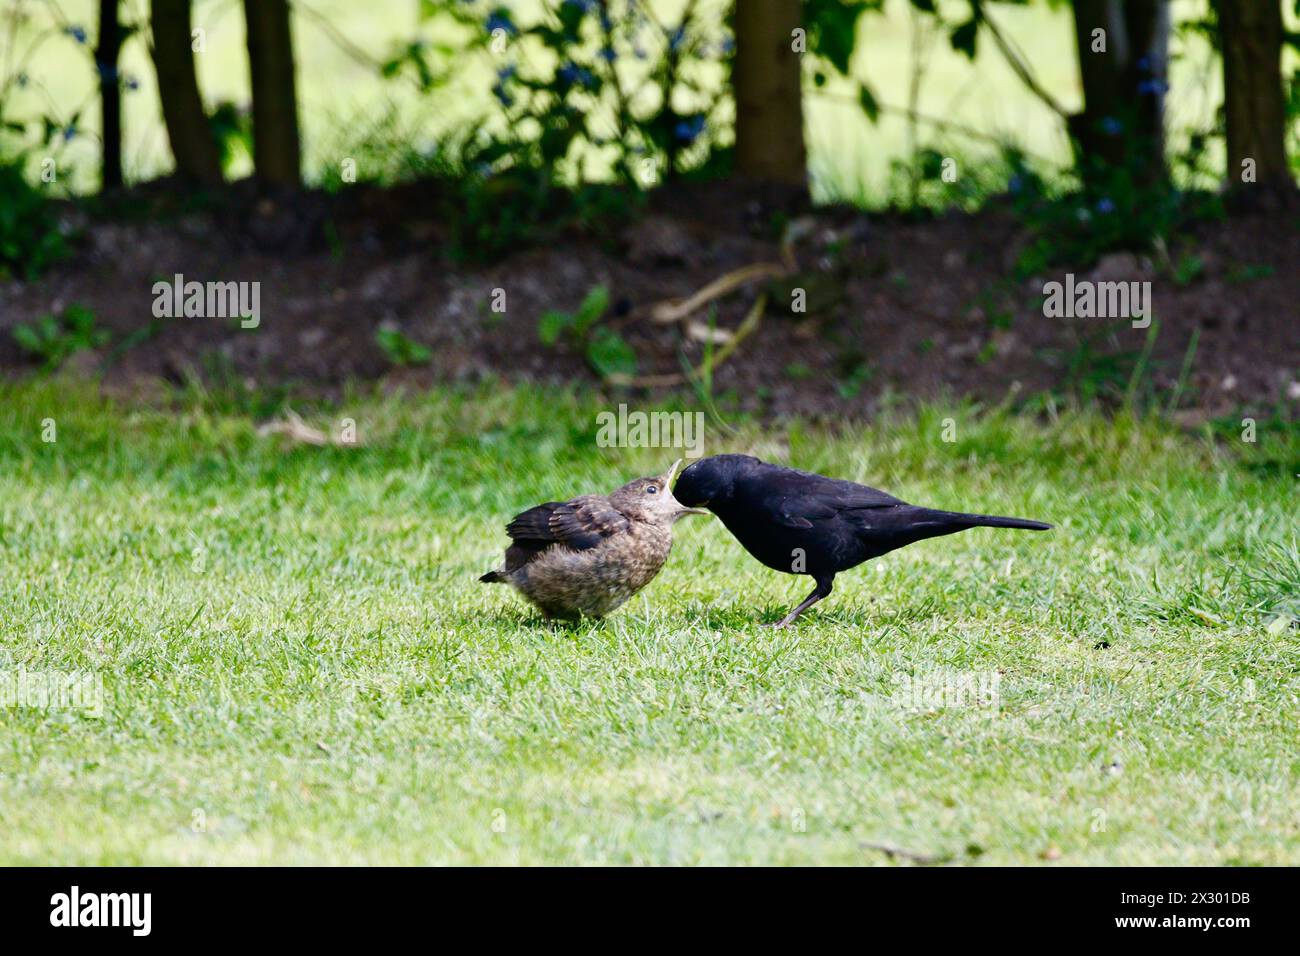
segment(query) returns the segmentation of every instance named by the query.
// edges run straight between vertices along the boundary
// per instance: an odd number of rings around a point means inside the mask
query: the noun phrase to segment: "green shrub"
[[[432,349],[411,339],[398,329],[390,328],[378,328],[375,334],[375,341],[388,359],[393,365],[402,367],[427,364],[432,358]]]
[[[581,349],[588,363],[602,378],[613,379],[635,375],[638,365],[637,353],[615,329],[599,325],[607,313],[610,298],[607,286],[597,285],[591,289],[573,314],[551,309],[540,317],[538,324],[538,338],[547,346],[555,346],[563,335],[573,346]]]
[[[33,279],[68,252],[67,241],[59,230],[49,202],[42,192],[27,182],[21,161],[0,160],[0,278],[19,276],[26,279]]]
[[[107,331],[97,328],[94,313],[84,306],[73,304],[58,315],[46,314],[31,325],[17,325],[12,331],[13,338],[24,353],[41,361],[46,371],[54,371],[76,352],[101,348],[108,343],[109,335]]]

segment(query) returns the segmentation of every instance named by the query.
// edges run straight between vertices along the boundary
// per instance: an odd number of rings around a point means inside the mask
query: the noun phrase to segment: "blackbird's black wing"
[[[516,516],[507,526],[507,534],[518,544],[535,551],[557,543],[574,550],[585,550],[594,547],[610,536],[627,531],[630,527],[630,520],[611,505],[608,499],[601,496],[580,496],[564,503],[550,502],[534,507]]]
[[[876,489],[846,481],[772,465],[773,473],[758,475],[758,480],[745,482],[738,496],[747,507],[754,507],[778,523],[790,528],[811,529],[816,523],[841,516],[851,517],[854,512],[897,506],[907,503]]]

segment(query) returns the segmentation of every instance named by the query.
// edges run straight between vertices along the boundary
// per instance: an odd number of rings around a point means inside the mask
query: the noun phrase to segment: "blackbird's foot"
[[[781,629],[788,626],[810,607],[830,594],[832,589],[833,575],[817,579],[817,586],[811,594],[785,617],[777,623],[765,626]]]

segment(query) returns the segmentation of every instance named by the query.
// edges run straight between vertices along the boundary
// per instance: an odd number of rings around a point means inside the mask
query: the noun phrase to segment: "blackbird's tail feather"
[[[1043,522],[1022,518],[974,514],[934,511],[932,515],[952,522],[958,530],[970,527],[995,527],[1041,531],[1051,530],[1053,525]]]

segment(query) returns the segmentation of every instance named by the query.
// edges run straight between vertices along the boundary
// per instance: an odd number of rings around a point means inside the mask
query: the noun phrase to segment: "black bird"
[[[831,592],[835,574],[917,541],[982,526],[1049,531],[1051,524],[1024,519],[942,511],[912,505],[871,487],[771,464],[747,455],[727,454],[697,460],[682,473],[674,493],[683,506],[705,506],[717,516],[748,552],[768,567],[786,573],[811,575],[817,586],[808,597],[775,626],[784,627]]]
[[[485,583],[510,583],[548,617],[603,616],[622,604],[654,578],[668,557],[672,541],[672,526],[682,515],[706,513],[682,506],[673,495],[671,487],[680,459],[664,475],[634,480],[608,495],[584,495],[565,502],[548,502],[518,514],[505,529],[512,541],[506,552],[504,566],[479,577]]]

